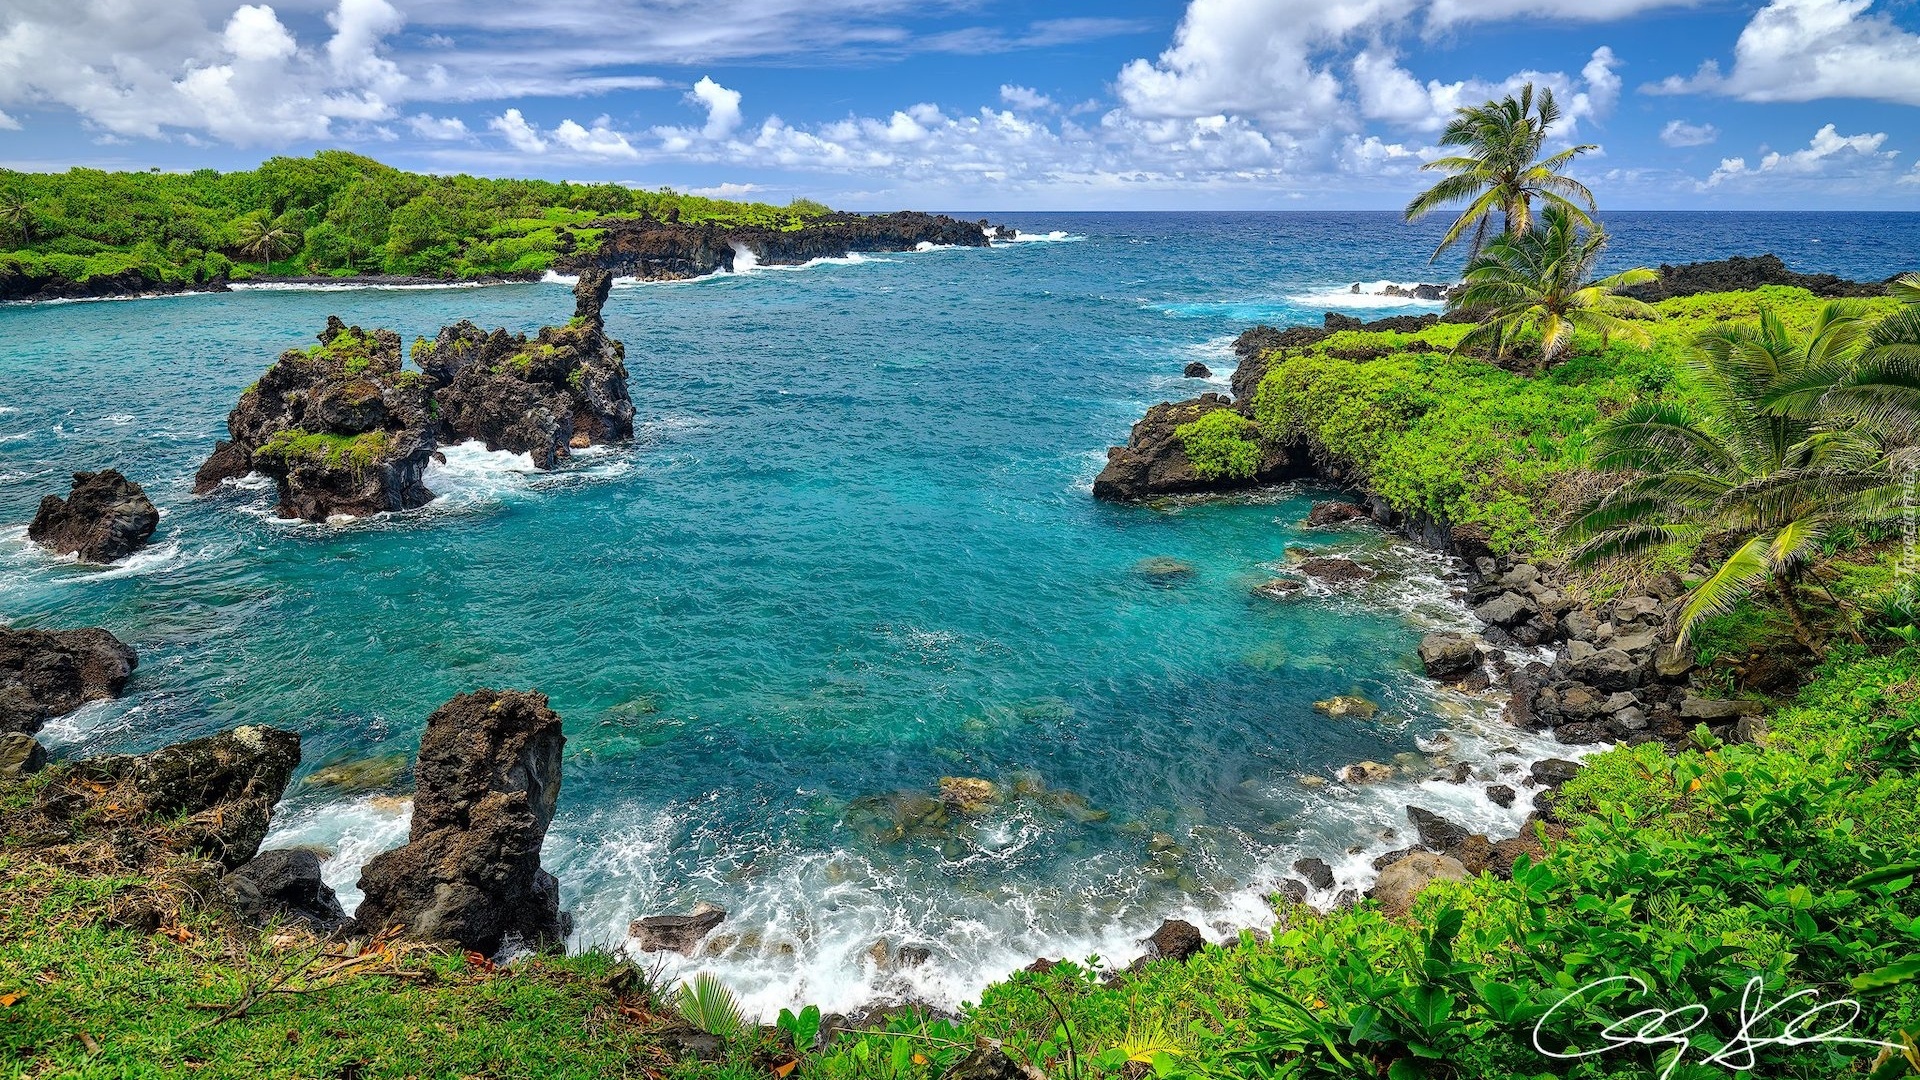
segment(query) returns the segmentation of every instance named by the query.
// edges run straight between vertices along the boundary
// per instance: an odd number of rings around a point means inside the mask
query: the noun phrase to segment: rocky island
[[[45,496],[28,530],[28,538],[55,553],[78,556],[82,561],[106,564],[122,559],[145,545],[157,527],[160,514],[143,489],[114,469],[75,473],[68,497],[53,495]]]
[[[588,271],[577,283],[575,316],[564,326],[543,328],[535,340],[497,330],[488,335],[466,320],[441,330],[433,341],[419,340],[413,353],[422,370],[404,370],[399,334],[385,329],[364,330],[332,316],[314,348],[287,351],[242,397],[228,417],[230,440],[221,440],[195,477],[195,494],[213,492],[223,481],[260,471],[274,480],[281,516],[316,522],[418,508],[435,497],[423,480],[437,447],[476,438],[492,449],[529,453],[540,468],[552,468],[571,450],[631,438],[633,417],[622,343],[606,336],[601,313],[611,281],[605,271]]]

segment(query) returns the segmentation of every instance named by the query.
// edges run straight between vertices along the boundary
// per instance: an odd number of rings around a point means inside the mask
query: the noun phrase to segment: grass
[[[327,433],[314,433],[292,428],[278,431],[254,452],[256,459],[290,466],[301,462],[363,470],[375,466],[388,448],[388,436],[383,431],[372,431],[350,436]]]

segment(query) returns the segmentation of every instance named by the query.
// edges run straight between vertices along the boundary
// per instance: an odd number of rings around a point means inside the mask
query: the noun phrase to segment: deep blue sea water
[[[465,446],[428,477],[442,498],[421,512],[337,527],[280,522],[262,485],[193,498],[190,483],[237,395],[281,349],[307,342],[331,314],[413,338],[460,318],[527,331],[570,314],[562,283],[433,290],[262,291],[0,309],[0,615],[20,626],[106,625],[137,646],[143,661],[128,696],[54,724],[44,737],[61,754],[140,750],[244,722],[290,726],[303,733],[306,769],[413,750],[426,715],[451,694],[481,685],[541,688],[565,718],[568,744],[561,810],[545,854],[579,920],[578,944],[620,944],[629,918],[714,902],[731,911],[710,956],[670,964],[669,974],[715,969],[762,1010],[804,1000],[839,1008],[887,995],[953,1001],[1037,955],[1130,959],[1160,917],[1185,914],[1219,934],[1260,921],[1260,896],[1300,853],[1338,861],[1343,885],[1362,882],[1370,850],[1404,845],[1401,806],[1414,800],[1489,830],[1519,823],[1469,785],[1423,782],[1433,762],[1464,759],[1493,769],[1544,749],[1497,725],[1498,700],[1437,692],[1418,677],[1411,650],[1424,628],[1464,623],[1441,561],[1369,532],[1305,534],[1298,526],[1316,493],[1293,489],[1157,508],[1103,506],[1088,494],[1105,452],[1153,402],[1225,387],[1231,338],[1253,322],[1313,321],[1334,305],[1363,315],[1428,310],[1348,293],[1353,282],[1447,280],[1424,256],[1441,224],[1408,228],[1386,214],[996,214],[1039,239],[980,250],[910,252],[614,291],[608,325],[627,345],[639,438],[550,474]],[[1920,261],[1920,214],[1613,214],[1616,265],[1776,251],[1797,269],[1879,279]],[[139,479],[165,513],[153,549],[105,571],[48,558],[24,542],[24,523],[70,471],[108,466]],[[320,845],[350,906],[359,863],[405,836],[404,786],[352,793],[296,782],[269,843]],[[924,835],[894,838],[887,808],[946,776],[981,777],[1024,792],[988,815]],[[1355,552],[1385,573],[1359,593],[1275,602],[1251,592],[1286,566],[1290,547]],[[1367,790],[1301,784],[1349,762],[1401,756],[1407,779]],[[1357,690],[1385,706],[1376,721],[1327,721],[1311,702]],[[927,964],[900,971],[869,955],[877,941],[931,948]],[[1193,358],[1213,365],[1212,382],[1180,377]],[[1190,574],[1153,575],[1152,560],[1178,560]]]

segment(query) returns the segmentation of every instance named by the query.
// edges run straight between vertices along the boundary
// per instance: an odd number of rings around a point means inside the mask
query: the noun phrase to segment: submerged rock
[[[962,777],[940,777],[939,788],[942,802],[954,813],[968,816],[983,813],[992,808],[1000,799],[999,789],[991,782],[983,779]]]
[[[119,697],[138,662],[134,650],[100,627],[60,631],[0,629],[0,732],[37,733],[46,722],[67,714],[92,701]]]
[[[689,915],[654,915],[632,920],[628,932],[640,952],[670,951],[693,957],[704,939],[725,920],[728,912],[716,906],[701,902]]]
[[[1346,784],[1357,784],[1377,782],[1391,779],[1399,771],[1393,766],[1368,760],[1347,766],[1340,770],[1339,777]]]
[[[416,791],[408,844],[373,857],[363,869],[358,885],[366,897],[354,917],[361,928],[372,933],[397,924],[415,938],[450,941],[491,954],[511,935],[534,948],[557,943],[570,931],[571,920],[559,910],[558,882],[539,865],[540,849],[555,810],[561,780],[562,722],[542,693],[483,689],[452,698],[429,717],[415,768]]]
[[[259,471],[275,480],[281,516],[317,522],[336,516],[361,516],[420,507],[434,497],[422,480],[434,449],[431,390],[425,376],[402,371],[400,340],[393,331],[348,326],[332,315],[315,348],[286,351],[241,398],[228,417],[230,440],[221,442],[196,475],[195,494],[212,491],[221,481]]]
[[[451,443],[478,439],[490,450],[529,454],[537,468],[553,469],[570,451],[632,438],[634,410],[629,394],[623,344],[605,334],[602,311],[612,280],[604,270],[583,270],[575,288],[576,314],[564,327],[544,326],[533,340],[498,329],[489,334],[467,320],[442,329],[433,342],[422,340],[414,345],[414,359],[436,386],[440,441]]]
[[[112,563],[143,547],[158,525],[159,513],[142,488],[112,468],[96,472],[74,472],[70,491],[65,500],[55,494],[44,497],[27,533],[30,539],[51,551],[78,556],[81,560],[93,563]]]
[[[1377,576],[1375,572],[1349,559],[1341,557],[1310,557],[1301,561],[1298,568],[1303,574],[1326,583],[1336,585],[1355,584],[1371,580]]]
[[[1363,696],[1355,694],[1337,696],[1313,703],[1314,709],[1332,718],[1341,719],[1348,718],[1369,719],[1378,713],[1379,706]]]

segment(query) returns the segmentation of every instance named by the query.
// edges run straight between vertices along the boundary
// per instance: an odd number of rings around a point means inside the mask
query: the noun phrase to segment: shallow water
[[[614,291],[608,326],[627,343],[639,437],[542,475],[521,458],[460,446],[427,479],[442,498],[418,513],[324,528],[274,520],[270,489],[256,482],[195,500],[190,483],[236,396],[281,349],[308,341],[330,314],[415,337],[461,317],[523,331],[567,317],[573,300],[561,283],[439,290],[285,290],[0,309],[0,614],[21,625],[105,624],[137,646],[143,659],[130,695],[57,722],[44,737],[60,753],[143,749],[246,721],[300,729],[305,768],[412,751],[427,713],[452,694],[481,685],[541,688],[567,721],[566,782],[546,857],[578,919],[578,944],[620,943],[629,918],[714,901],[731,912],[711,955],[668,970],[715,969],[763,1011],[804,1000],[835,1008],[907,994],[951,1003],[1040,954],[1129,960],[1160,917],[1185,914],[1219,934],[1261,921],[1261,896],[1297,855],[1405,845],[1382,837],[1412,800],[1487,830],[1518,824],[1469,785],[1407,781],[1359,791],[1299,784],[1357,759],[1435,752],[1497,768],[1543,750],[1496,724],[1497,701],[1437,693],[1418,676],[1411,650],[1425,627],[1463,623],[1440,560],[1366,531],[1306,534],[1298,525],[1316,493],[1291,489],[1155,509],[1096,504],[1087,491],[1105,452],[1150,403],[1225,386],[1231,337],[1253,321],[1315,320],[1329,306],[1415,313],[1435,306],[1352,299],[1351,284],[1446,278],[1424,262],[1424,236],[1384,215],[1011,215],[1038,242],[884,255]],[[1799,269],[1885,277],[1920,236],[1916,215],[1618,215],[1620,257],[1657,262],[1774,250]],[[117,466],[143,483],[165,514],[153,548],[107,571],[44,557],[23,540],[34,505],[76,469]],[[318,843],[350,907],[359,864],[405,835],[404,787],[348,793],[295,782],[270,843]],[[1024,793],[982,817],[894,837],[897,793],[934,794],[941,776],[979,776]],[[1301,547],[1356,552],[1384,575],[1356,593],[1272,601],[1252,594]],[[1311,702],[1358,690],[1384,705],[1375,721],[1327,721]],[[932,948],[925,966],[884,971],[868,953],[879,940]],[[1364,880],[1365,854],[1339,858],[1342,886]],[[1179,374],[1196,357],[1215,368],[1210,383]]]

